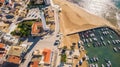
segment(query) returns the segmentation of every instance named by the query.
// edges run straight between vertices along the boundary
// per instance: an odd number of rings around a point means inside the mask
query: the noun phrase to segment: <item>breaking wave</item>
[[[87,11],[91,13],[104,18],[111,22],[113,25],[118,26],[120,27],[120,0],[67,0],[78,5],[83,8]]]

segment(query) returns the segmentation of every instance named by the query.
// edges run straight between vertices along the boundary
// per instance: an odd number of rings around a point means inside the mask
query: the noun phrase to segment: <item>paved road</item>
[[[59,21],[58,10],[59,9],[55,8],[54,9],[55,14],[54,12],[55,16],[54,14],[55,18],[55,31],[52,36],[48,37],[49,38],[45,38],[42,40],[41,41],[39,37],[35,39],[30,38],[30,41],[32,41],[31,44],[34,45],[32,49],[31,49],[29,53],[27,53],[26,57],[24,58],[26,58],[25,62],[20,65],[20,67],[27,67],[27,66],[30,61],[31,60],[33,51],[37,49],[42,49],[47,48],[51,49],[55,49],[58,47],[54,46],[54,44],[55,40],[60,39],[55,36],[58,34],[59,30]],[[29,40],[27,40],[26,42],[27,44]]]

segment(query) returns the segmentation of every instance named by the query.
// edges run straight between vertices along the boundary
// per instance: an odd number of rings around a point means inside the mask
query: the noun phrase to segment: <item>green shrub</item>
[[[10,33],[13,35],[16,35],[22,37],[29,37],[27,36],[31,35],[31,27],[33,23],[34,22],[36,21],[25,21],[23,22],[18,24],[18,27],[16,27],[20,30],[16,30]]]
[[[66,54],[62,54],[61,57],[61,62],[65,63],[66,62],[66,58],[67,58]]]

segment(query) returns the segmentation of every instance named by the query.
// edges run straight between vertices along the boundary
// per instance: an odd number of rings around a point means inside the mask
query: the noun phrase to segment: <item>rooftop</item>
[[[30,67],[38,67],[39,61],[33,61],[30,65]]]
[[[0,21],[0,27],[8,26],[10,24],[7,24],[2,21]]]
[[[73,64],[73,63],[72,59],[67,59],[66,63],[69,64]]]
[[[0,0],[1,3],[4,3],[5,0]]]
[[[40,31],[41,30],[37,28],[42,26],[42,23],[38,22],[35,22],[34,24],[33,22],[31,34],[38,34]]]
[[[42,55],[42,50],[37,50],[33,52],[33,55]]]
[[[33,56],[31,60],[32,62],[36,61],[40,62],[40,61],[42,57],[42,50],[36,50],[33,52]]]
[[[46,49],[44,49],[43,52],[44,58],[44,62],[48,64],[50,64],[51,51],[52,50]]]
[[[5,45],[2,43],[0,43],[0,48],[4,48]]]
[[[0,57],[1,59],[4,55],[5,53],[5,49],[4,46],[6,46],[2,43],[0,43]]]
[[[19,46],[11,46],[10,51],[9,49],[8,55],[21,56],[22,50],[23,52],[23,47]]]
[[[19,58],[21,57],[11,55],[11,56],[8,57],[7,62],[15,63],[16,64],[20,64],[21,59]]]
[[[16,38],[10,35],[6,35],[2,38],[5,40],[16,44],[17,42],[18,44],[19,38]]]

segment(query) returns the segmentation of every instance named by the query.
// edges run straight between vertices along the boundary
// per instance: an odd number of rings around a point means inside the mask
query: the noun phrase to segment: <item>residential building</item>
[[[30,67],[45,67],[43,66],[47,67],[45,66],[50,66],[51,64],[52,57],[51,59],[52,55],[52,51],[49,49],[44,48],[46,49],[42,50],[37,50],[33,52],[33,57],[30,63]]]
[[[43,51],[44,61],[45,66],[46,65],[50,65],[51,61],[51,57],[52,51],[49,49],[44,49]]]
[[[0,30],[4,31],[5,32],[6,32],[9,25],[10,24],[4,23],[2,20],[0,23]]]
[[[19,38],[14,37],[10,35],[7,35],[7,34],[3,36],[1,40],[3,40],[1,41],[7,45],[17,45],[19,41]]]
[[[21,46],[11,46],[10,50],[8,51],[7,55],[11,55],[21,57],[23,52],[23,47]]]
[[[10,50],[8,51],[6,56],[6,60],[3,64],[3,67],[10,67],[11,66],[12,67],[18,67],[21,62],[22,58],[23,58],[22,53],[23,55],[23,47],[19,46],[11,46]],[[9,66],[8,66],[8,65],[9,65]]]
[[[35,60],[37,61],[32,61],[30,65],[30,67],[39,67],[39,61]]]
[[[48,7],[44,9],[44,13],[46,18],[51,21],[54,21],[54,12],[51,7]]]
[[[73,55],[74,56],[79,56],[80,54],[79,50],[77,49],[75,49]]]
[[[26,9],[20,12],[22,13],[18,16],[22,17],[26,17],[27,15],[27,11],[29,10]]]
[[[6,54],[5,45],[6,44],[0,43],[0,66],[3,64],[5,55]]]
[[[45,14],[43,10],[41,10],[38,8],[33,8],[35,9],[30,9],[28,12],[27,17],[23,20],[27,20],[40,19],[42,22],[42,26],[44,30],[48,30],[48,28],[46,24]]]
[[[40,31],[40,27],[42,27],[42,23],[38,22],[34,22],[32,26],[32,30],[31,33],[34,37],[35,36],[39,34],[41,30]]]
[[[4,0],[0,0],[0,3],[4,3],[6,1]]]
[[[20,57],[11,55],[11,57],[10,55],[7,59],[7,62],[18,64],[20,64],[21,60],[21,58]]]
[[[42,57],[42,50],[37,50],[33,52],[33,56],[31,62],[30,61],[30,66],[28,67],[40,67],[42,65],[39,64]]]
[[[72,65],[73,63],[73,58],[70,56],[68,56],[66,62],[67,65]]]
[[[5,1],[6,0],[0,0],[0,6],[2,6]]]

